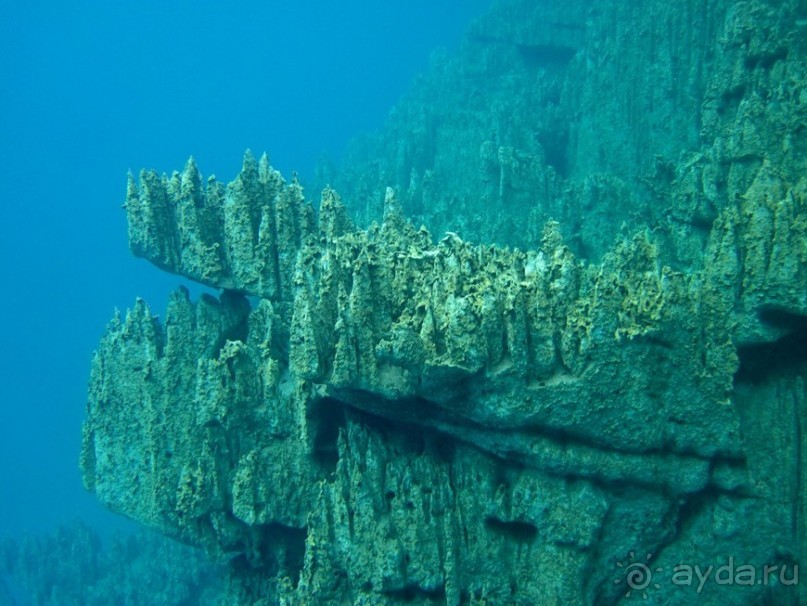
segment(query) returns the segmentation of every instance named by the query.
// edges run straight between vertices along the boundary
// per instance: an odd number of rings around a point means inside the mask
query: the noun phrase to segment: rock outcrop
[[[301,189],[247,152],[240,175],[230,185],[203,179],[193,161],[169,177],[146,171],[129,181],[126,205],[132,251],[162,268],[223,291],[193,303],[183,288],[171,296],[164,321],[155,318],[144,301],[111,322],[94,359],[81,463],[87,487],[110,507],[229,563],[226,604],[610,604],[643,591],[666,604],[711,603],[796,603],[807,596],[792,581],[806,540],[802,430],[807,408],[807,143],[804,19],[796,2],[702,0],[686,6],[666,3],[531,3],[505,1],[477,24],[459,57],[441,60],[381,134],[361,148],[333,178],[347,202],[328,186],[315,210]],[[675,566],[721,566],[730,560],[758,573],[753,583],[683,583]],[[624,571],[638,562],[656,577],[641,588]],[[406,217],[414,215],[442,235],[437,239]],[[761,577],[765,565],[777,566],[774,578]]]

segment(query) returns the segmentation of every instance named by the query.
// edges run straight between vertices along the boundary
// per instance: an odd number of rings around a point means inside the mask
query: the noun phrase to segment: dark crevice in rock
[[[737,350],[740,362],[739,368],[735,375],[735,383],[760,383],[772,375],[777,375],[794,373],[807,362],[807,317],[791,314],[770,308],[766,310],[761,311],[759,315],[767,324],[778,327],[791,327],[792,331],[774,342],[742,346]]]
[[[289,575],[295,587],[299,584],[300,574],[304,565],[307,533],[307,529],[292,528],[278,525],[271,525],[281,530],[278,532],[284,537],[286,546],[285,547],[284,557],[281,563],[281,568],[285,573]]]
[[[796,314],[786,309],[774,306],[764,306],[759,309],[757,313],[760,321],[773,327],[796,332],[800,331],[807,331],[807,315],[802,315]]]
[[[222,308],[234,316],[235,322],[223,330],[213,345],[210,350],[210,356],[214,358],[219,358],[222,350],[228,341],[240,341],[246,343],[248,336],[248,325],[249,315],[252,308],[248,298],[239,292],[225,289],[220,296],[220,302],[205,294],[201,296],[209,298],[216,305],[221,305]]]
[[[536,133],[535,138],[537,142],[541,145],[544,151],[546,164],[552,167],[562,178],[567,178],[569,173],[569,160],[568,156],[569,136],[569,130],[568,125],[557,129],[540,131]]]
[[[391,589],[380,592],[387,597],[403,603],[412,603],[414,602],[423,604],[440,603],[445,603],[445,588],[441,586],[433,589],[425,588],[415,584],[411,584],[399,589]]]
[[[305,549],[307,534],[307,528],[295,528],[275,523],[261,525],[257,525],[249,527],[249,544],[242,547],[242,554],[231,560],[231,565],[236,571],[240,568],[251,570],[262,569],[268,576],[288,576],[296,587],[299,580],[301,571],[304,565]]]
[[[719,98],[719,104],[717,108],[721,114],[726,113],[730,110],[735,110],[746,94],[746,86],[741,84],[727,89],[722,92]]]
[[[684,474],[688,464],[709,461],[724,461],[734,465],[734,459],[722,456],[709,459],[692,454],[658,450],[635,453],[602,447],[563,430],[534,426],[524,426],[516,428],[492,428],[464,419],[462,423],[450,421],[443,415],[447,412],[436,404],[417,398],[394,400],[385,400],[365,393],[360,402],[353,397],[357,394],[351,390],[351,396],[323,398],[327,408],[343,407],[349,416],[375,430],[398,451],[399,444],[405,444],[406,451],[419,455],[426,453],[438,460],[453,462],[457,445],[461,444],[481,452],[497,461],[508,469],[536,468],[549,476],[587,482],[609,493],[616,494],[636,488],[653,491],[668,492],[677,480],[656,474],[651,477],[631,476],[630,465],[617,465],[617,459],[621,456],[653,457],[677,470],[678,475]],[[560,467],[542,459],[532,460],[528,444],[534,445],[536,439],[546,440],[546,445],[540,450],[556,452],[565,463]],[[581,462],[592,458],[612,457],[614,469],[584,469],[575,465],[575,456],[581,456]],[[367,406],[370,398],[376,401],[374,405]],[[506,483],[506,476],[501,476],[502,483]]]
[[[745,58],[744,64],[747,69],[752,70],[756,68],[769,69],[777,62],[787,58],[788,52],[786,48],[781,48],[769,54],[761,56],[756,56],[750,55]]]
[[[570,47],[558,45],[531,45],[521,44],[516,46],[520,57],[526,66],[533,69],[554,66],[563,67],[573,58],[577,51],[577,49]]]
[[[624,455],[669,456],[703,461],[713,459],[694,452],[661,448],[632,449],[620,448],[594,439],[566,427],[558,427],[527,421],[521,424],[484,422],[476,420],[466,412],[461,411],[461,404],[466,398],[456,398],[456,402],[452,399],[452,409],[433,401],[418,397],[391,399],[360,390],[332,390],[333,398],[351,407],[377,417],[381,417],[398,424],[402,423],[426,428],[454,438],[508,460],[508,463],[520,462],[526,466],[531,466],[514,450],[512,462],[505,454],[507,449],[491,452],[471,437],[488,433],[504,439],[501,443],[511,444],[518,439],[531,443],[537,438],[541,438],[564,450],[572,450],[576,447],[589,448],[609,454]]]
[[[416,456],[420,456],[427,452],[442,458],[453,456],[454,445],[450,436],[443,435],[434,430],[411,423],[396,421],[361,410],[338,400],[331,400],[337,406],[343,408],[346,417],[358,422],[376,432],[388,443],[395,454],[407,453]]]
[[[312,454],[316,462],[329,472],[335,471],[338,460],[338,450],[337,445],[340,432],[345,426],[346,422],[344,406],[339,402],[330,398],[325,398],[315,402],[309,412],[309,418],[314,427]]]
[[[530,543],[537,537],[538,529],[534,524],[527,522],[516,520],[511,521],[503,520],[489,515],[485,520],[485,525],[489,530],[517,543]]]
[[[676,535],[681,535],[701,514],[718,496],[718,492],[714,489],[710,488],[690,497],[682,504],[678,510],[678,516],[676,524]]]

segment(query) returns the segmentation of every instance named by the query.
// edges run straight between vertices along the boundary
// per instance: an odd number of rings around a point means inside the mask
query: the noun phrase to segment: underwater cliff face
[[[143,301],[111,322],[94,359],[81,462],[86,484],[107,506],[229,562],[225,603],[262,604],[610,604],[652,594],[655,603],[794,604],[807,597],[794,578],[805,538],[803,444],[807,331],[807,85],[803,8],[798,2],[541,3],[503,1],[475,26],[462,52],[440,60],[395,111],[384,131],[356,142],[342,168],[322,167],[323,191],[315,209],[299,186],[248,153],[239,176],[229,185],[203,178],[193,161],[169,177],[146,171],[129,180],[126,203],[131,250],[166,270],[223,290],[193,303],[185,290],[176,291],[161,322]],[[730,562],[746,575],[686,585],[682,567],[716,568]]]

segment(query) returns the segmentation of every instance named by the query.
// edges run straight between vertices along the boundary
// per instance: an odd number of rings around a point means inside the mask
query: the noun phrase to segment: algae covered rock
[[[648,2],[630,12],[623,3],[529,3],[513,0],[501,3],[476,25],[457,57],[443,59],[396,112],[383,132],[358,145],[332,179],[344,197],[326,186],[315,209],[296,180],[288,183],[267,162],[246,153],[241,173],[229,185],[203,179],[193,161],[169,177],[146,171],[129,180],[126,206],[132,250],[161,268],[222,290],[193,302],[183,288],[172,295],[162,321],[141,301],[111,322],[93,361],[81,463],[86,485],[110,508],[205,550],[228,567],[222,604],[608,604],[630,599],[628,568],[635,553],[652,563],[656,581],[641,588],[666,604],[688,604],[696,595],[713,604],[796,603],[803,593],[792,581],[807,532],[802,509],[807,321],[807,223],[804,130],[804,45],[793,37],[802,20],[796,4],[705,0],[687,6]],[[675,567],[721,565],[727,560],[758,570],[776,565],[778,583],[685,586]],[[573,119],[570,108],[589,107],[612,74],[613,101]],[[370,168],[360,148],[378,160]]]

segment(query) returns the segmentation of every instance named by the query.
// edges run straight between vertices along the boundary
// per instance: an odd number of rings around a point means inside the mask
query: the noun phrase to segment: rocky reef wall
[[[146,170],[129,180],[126,204],[132,250],[161,268],[219,289],[223,294],[191,301],[184,288],[173,294],[161,321],[143,300],[111,321],[93,362],[81,463],[86,484],[107,506],[226,561],[229,576],[221,604],[610,604],[631,599],[626,569],[639,559],[656,578],[640,589],[666,604],[797,603],[807,597],[793,579],[805,541],[803,441],[807,331],[807,88],[802,6],[794,2],[536,3],[503,1],[475,26],[458,55],[441,58],[394,113],[383,132],[357,142],[343,167],[320,171],[329,180],[315,209],[299,186],[247,152],[241,173],[230,185],[202,177],[193,160],[169,177]],[[719,566],[729,560],[762,573],[767,564],[781,575],[762,583],[675,583],[675,566]]]
[[[501,3],[472,27],[460,52],[434,56],[432,69],[416,82],[408,96],[395,107],[384,129],[354,141],[341,168],[321,166],[320,183],[333,185],[355,208],[364,225],[379,217],[384,188],[394,186],[408,215],[437,234],[449,229],[464,238],[525,248],[537,248],[545,221],[559,220],[572,250],[586,258],[597,261],[623,232],[650,224],[668,262],[680,268],[701,267],[712,223],[759,179],[774,180],[787,190],[803,176],[804,137],[798,135],[804,120],[804,2],[705,0],[684,3],[599,1],[543,2],[509,0]]]

